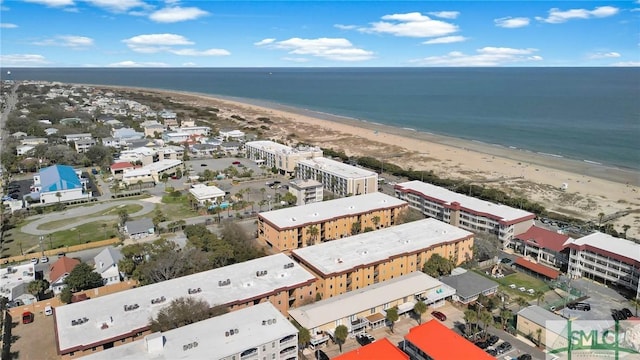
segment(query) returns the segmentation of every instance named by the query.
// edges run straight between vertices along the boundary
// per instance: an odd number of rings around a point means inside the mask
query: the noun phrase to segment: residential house
[[[456,293],[453,297],[454,300],[464,304],[469,304],[477,300],[480,295],[491,296],[497,292],[499,284],[496,282],[480,275],[472,271],[467,271],[463,269],[455,269],[458,271],[463,273],[442,277],[440,280],[444,283],[455,289]]]
[[[144,138],[144,133],[138,132],[134,129],[130,128],[120,128],[118,129],[113,129],[112,132],[112,137],[117,138],[115,139],[126,140],[124,141],[135,139],[140,139]]]
[[[220,204],[224,199],[225,195],[224,191],[215,186],[208,186],[204,184],[193,184],[189,190],[189,193],[194,196],[197,202],[202,206],[206,206],[214,204]]]
[[[126,222],[124,228],[124,232],[132,239],[139,239],[155,234],[155,226],[150,218],[143,218],[138,220],[131,220]]]
[[[49,136],[57,134],[59,131],[58,129],[54,128],[47,128],[44,130],[46,135]]]
[[[76,266],[80,264],[80,261],[76,259],[63,256],[56,261],[51,264],[50,267],[49,277],[50,281],[50,286],[53,292],[57,295],[66,287],[65,280],[66,278]]]
[[[72,141],[74,142],[80,140],[87,139],[91,139],[93,138],[91,134],[89,133],[80,133],[78,134],[71,134],[65,135],[65,140],[67,143]]]
[[[24,132],[19,131],[14,133],[10,135],[16,139],[24,138],[24,137],[28,136],[28,134]]]
[[[118,263],[123,257],[122,253],[118,250],[110,246],[103,250],[94,257],[95,271],[102,276],[104,286],[105,285],[110,285],[118,283],[121,281],[121,274],[118,267]]]
[[[171,132],[169,133],[164,133],[162,136],[163,140],[168,143],[173,143],[178,144],[186,142],[190,138],[190,134],[181,132]]]
[[[0,268],[0,295],[11,301],[21,298],[28,292],[28,285],[30,282],[35,280],[35,268],[34,264],[30,263],[28,264],[13,266],[8,266]]]
[[[32,193],[29,195],[34,199],[39,199],[41,204],[46,204],[71,201],[90,198],[92,194],[86,191],[86,179],[81,179],[79,174],[72,167],[64,165],[56,165],[40,169],[39,173],[33,177],[34,181]]]
[[[150,137],[155,138],[157,133],[158,134],[163,134],[165,130],[165,126],[162,124],[158,123],[154,121],[153,123],[147,124],[143,126],[144,132],[145,137]]]
[[[156,184],[162,181],[163,175],[174,176],[178,170],[183,170],[183,164],[182,160],[161,160],[156,162],[155,162],[136,169],[123,171],[122,178],[123,183],[129,186],[139,184],[139,182],[148,184],[152,183]]]
[[[236,141],[240,141],[244,140],[245,136],[245,134],[243,131],[235,129],[221,129],[223,130],[219,130],[219,137],[224,140],[227,141],[231,140]]]
[[[220,151],[225,152],[225,153],[230,155],[234,155],[238,154],[242,146],[242,143],[234,141],[230,141],[226,142],[222,142],[219,146]]]
[[[111,147],[116,149],[120,149],[126,145],[126,141],[125,140],[117,139],[112,137],[108,137],[106,138],[102,138],[102,143],[104,146]]]
[[[22,138],[20,141],[21,145],[30,145],[34,146],[42,144],[48,144],[48,139],[43,137],[33,137],[29,136],[29,137]]]
[[[16,154],[19,156],[27,155],[36,148],[34,147],[36,146],[28,145],[21,145],[16,147]]]
[[[122,180],[124,172],[127,171],[135,169],[135,166],[129,162],[116,162],[110,166],[110,169],[112,176],[116,179]]]
[[[89,150],[88,149],[94,146],[97,144],[96,140],[92,138],[93,139],[81,139],[74,142],[75,150],[79,153],[85,153]]]

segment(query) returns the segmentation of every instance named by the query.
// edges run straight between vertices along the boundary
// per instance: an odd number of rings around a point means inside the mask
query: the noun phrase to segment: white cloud
[[[171,46],[193,45],[193,42],[181,35],[165,33],[166,34],[148,34],[135,36],[131,38],[122,41],[133,51],[145,53],[152,53],[169,50]]]
[[[580,19],[601,18],[615,15],[619,12],[618,8],[610,6],[600,6],[602,7],[597,7],[592,10],[582,9],[572,9],[564,11],[557,8],[553,8],[548,11],[549,14],[547,18],[541,17],[536,17],[536,20],[547,23],[556,24],[575,19]]]
[[[418,12],[411,13],[386,15],[382,17],[382,21],[371,23],[371,27],[359,28],[360,32],[371,33],[376,33],[389,34],[401,37],[435,37],[448,35],[458,31],[458,26],[441,20],[434,20]]]
[[[102,8],[112,12],[125,12],[133,8],[142,7],[147,7],[147,4],[139,0],[82,0],[94,6]]]
[[[625,67],[640,67],[640,61],[627,61],[625,62],[619,62],[612,64],[612,66]]]
[[[0,28],[10,29],[12,28],[16,28],[19,27],[15,24],[9,23],[0,23]]]
[[[617,58],[621,57],[621,54],[617,52],[598,52],[590,55],[589,56],[590,59],[594,59],[613,58]]]
[[[66,35],[56,36],[56,37],[34,42],[31,44],[41,46],[59,46],[76,48],[80,48],[93,46],[94,42],[92,38],[82,36]]]
[[[292,38],[287,40],[269,42],[266,47],[274,49],[286,50],[289,54],[298,55],[308,55],[322,58],[330,60],[343,61],[363,61],[372,59],[374,56],[373,52],[354,47],[352,43],[348,40],[343,38],[322,38],[312,39]]]
[[[283,57],[282,60],[291,62],[300,63],[308,62],[310,60],[306,58],[296,57]]]
[[[165,63],[159,62],[138,62],[132,61],[128,60],[130,61],[125,61],[114,63],[107,65],[109,67],[168,67],[169,65]]]
[[[277,39],[271,38],[267,38],[260,41],[254,43],[254,45],[259,46],[267,45],[272,43]]]
[[[423,42],[422,44],[428,44],[426,45],[435,44],[443,44],[461,42],[468,40],[469,39],[463,36],[446,36],[444,37],[440,37],[428,40]]]
[[[195,7],[170,7],[161,9],[154,12],[148,17],[155,22],[165,23],[169,23],[180,22],[184,21],[193,20],[209,14],[208,12]]]
[[[193,62],[186,62],[181,65],[184,67],[193,67],[197,66],[197,64]]]
[[[50,7],[58,7],[73,6],[75,1],[71,0],[25,0],[25,2],[27,2],[39,4],[44,5]]]
[[[335,24],[334,27],[335,27],[342,30],[352,30],[357,28],[357,26],[355,25],[351,25]]]
[[[450,19],[455,19],[459,16],[460,12],[456,11],[442,11],[438,12],[429,12],[428,14],[432,15],[436,17]]]
[[[18,66],[19,67],[35,66],[44,65],[49,63],[44,56],[37,54],[11,54],[7,55],[0,55],[0,67]]]
[[[432,56],[420,59],[412,60],[411,62],[422,65],[433,66],[457,66],[461,67],[468,66],[497,66],[515,63],[524,62],[541,61],[543,57],[533,54],[539,50],[531,48],[520,49],[501,47],[485,47],[476,50],[477,54],[468,55],[458,51],[451,52],[445,55],[439,56]]]
[[[504,28],[518,28],[528,26],[530,23],[530,19],[525,17],[502,17],[504,18],[493,19],[496,26]]]
[[[227,56],[232,54],[224,49],[210,49],[206,50],[186,49],[180,49],[176,50],[169,50],[169,52],[176,55],[185,56]]]

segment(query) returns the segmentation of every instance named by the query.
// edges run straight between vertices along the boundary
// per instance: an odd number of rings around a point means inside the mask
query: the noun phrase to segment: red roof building
[[[367,345],[335,357],[334,360],[371,360],[375,359],[394,360],[409,360],[409,355],[401,351],[398,347],[394,345],[386,338],[383,338]]]
[[[563,268],[568,264],[569,252],[564,245],[570,238],[569,236],[539,227],[533,225],[525,232],[514,237],[513,244],[514,250],[526,257],[530,257],[538,263],[543,263],[558,268]]]
[[[59,294],[65,286],[64,281],[69,274],[80,262],[79,260],[64,256],[60,258],[50,266],[50,272],[49,276],[51,287],[55,294]]]
[[[525,259],[525,258],[520,257],[516,259],[515,264],[530,271],[543,276],[550,279],[554,280],[558,278],[560,274],[560,272],[556,270],[538,263],[535,263]]]
[[[404,347],[403,351],[410,355],[412,359],[425,360],[440,360],[463,359],[486,360],[494,360],[496,359],[460,335],[445,326],[436,320],[431,320],[413,328],[409,332],[405,337]]]

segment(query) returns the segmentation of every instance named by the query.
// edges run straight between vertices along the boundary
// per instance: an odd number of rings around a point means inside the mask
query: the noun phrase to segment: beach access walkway
[[[93,217],[86,217],[88,216],[118,207],[137,204],[144,208],[134,213],[128,215],[131,217],[135,217],[147,214],[153,211],[157,205],[153,198],[149,199],[133,200],[119,200],[99,203],[94,205],[77,207],[56,213],[32,216],[28,219],[37,219],[20,228],[23,233],[34,235],[46,235],[58,231],[71,229],[84,224],[99,221],[108,221],[118,219],[118,215],[100,215]],[[63,225],[55,229],[39,230],[39,226],[48,223],[75,218],[83,217],[77,221]]]

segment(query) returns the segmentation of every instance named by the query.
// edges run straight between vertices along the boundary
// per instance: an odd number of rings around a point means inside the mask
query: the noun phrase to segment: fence
[[[113,238],[105,240],[70,246],[63,247],[44,251],[45,256],[54,256],[60,253],[66,253],[79,251],[89,249],[114,245],[120,242],[120,238]],[[41,252],[37,252],[28,254],[15,256],[6,258],[1,261],[3,265],[26,261],[34,257],[38,257]]]

